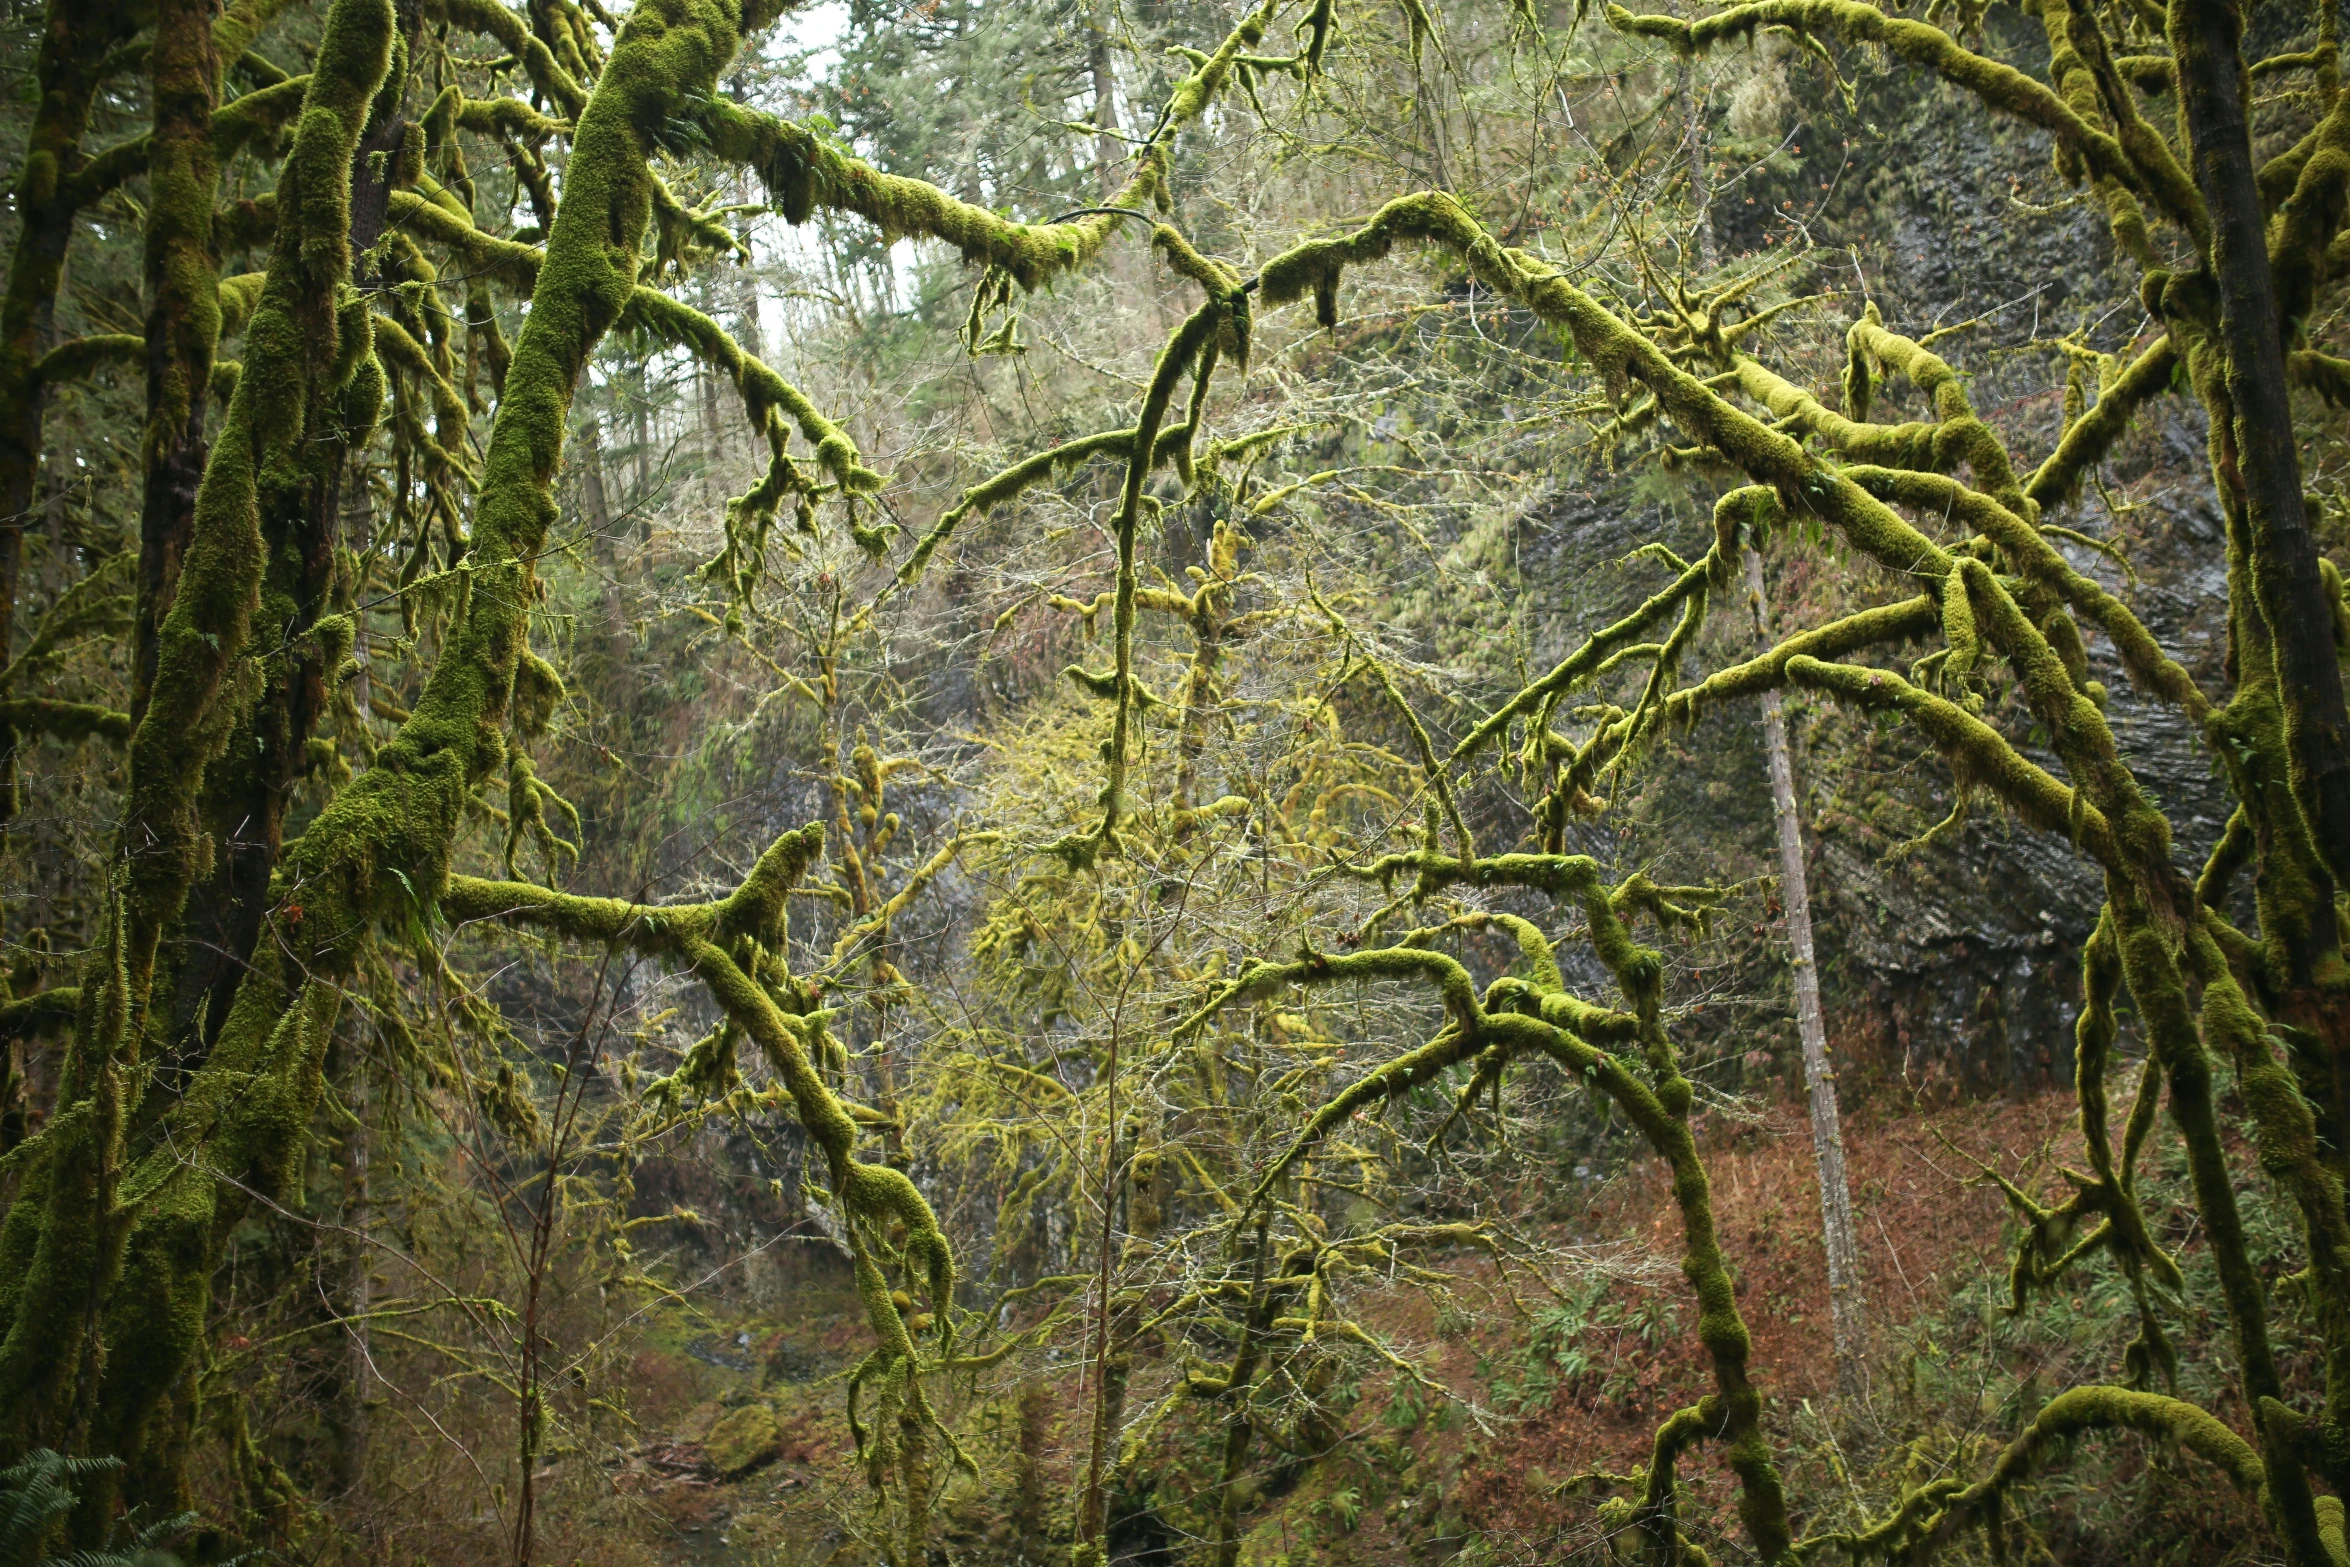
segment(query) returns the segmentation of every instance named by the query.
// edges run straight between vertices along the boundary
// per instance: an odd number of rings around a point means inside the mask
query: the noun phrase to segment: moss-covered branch
[[[2251,1498],[2265,1490],[2265,1468],[2253,1447],[2225,1424],[2197,1406],[2177,1398],[2114,1387],[2086,1386],[2069,1389],[2049,1401],[2022,1434],[2009,1444],[1989,1474],[1971,1485],[1948,1479],[1928,1483],[1910,1494],[1892,1516],[1865,1528],[1808,1536],[1793,1548],[1801,1561],[1839,1550],[1853,1559],[1925,1560],[1940,1543],[1971,1527],[1996,1527],[2009,1492],[2032,1475],[2052,1452],[2077,1438],[2101,1431],[2131,1431],[2175,1444],[2217,1467],[2239,1492]]]
[[[440,907],[451,918],[543,926],[572,939],[627,946],[676,961],[699,977],[734,1024],[759,1043],[827,1163],[832,1190],[849,1225],[859,1287],[882,1361],[864,1374],[895,1388],[892,1396],[919,1404],[915,1345],[875,1254],[895,1225],[904,1228],[899,1247],[939,1308],[935,1318],[943,1356],[952,1351],[951,1302],[955,1278],[952,1255],[928,1204],[899,1170],[856,1159],[857,1119],[824,1081],[810,1049],[823,1028],[823,1015],[810,1009],[783,966],[787,898],[822,851],[824,828],[819,824],[779,837],[733,894],[712,903],[658,906],[566,894],[529,884],[450,877]]]
[[[0,1040],[21,1039],[70,1028],[78,1011],[81,996],[78,987],[64,986],[41,991],[0,1004]]]
[[[2081,483],[2112,449],[2142,407],[2172,388],[2179,361],[2174,341],[2166,333],[2141,353],[2101,392],[2096,404],[2067,426],[2056,447],[2023,486],[2026,496],[2045,510],[2060,506],[2076,494]]]
[[[2050,87],[2006,64],[1964,48],[1952,35],[1929,23],[1889,13],[1863,0],[1752,0],[1692,22],[1664,15],[1637,15],[1611,2],[1605,12],[1610,25],[1622,33],[1658,39],[1682,54],[1703,54],[1719,44],[1745,40],[1766,27],[1784,27],[1808,36],[1879,45],[1906,62],[1928,70],[1977,97],[1988,106],[2044,129],[2092,175],[2119,181],[2145,199],[2192,197],[2193,192],[2151,183],[2114,134],[2096,119],[2086,117]],[[2186,222],[2188,213],[2172,213]]]
[[[714,100],[701,118],[717,155],[757,172],[789,223],[803,224],[816,209],[854,213],[875,225],[886,238],[921,236],[949,244],[967,261],[999,271],[1029,291],[1080,268],[1092,259],[1115,233],[1120,215],[1102,210],[1068,221],[1036,225],[1020,223],[956,198],[924,181],[886,174],[804,127],[725,100]],[[1200,58],[1191,73],[1177,82],[1130,179],[1104,206],[1141,212],[1147,202],[1166,195],[1168,139],[1202,115],[1230,80],[1239,57],[1261,40],[1282,0],[1261,0],[1230,32],[1215,52]]]
[[[136,334],[92,334],[66,340],[52,348],[37,361],[32,372],[32,382],[41,391],[60,383],[82,379],[102,369],[123,369],[142,363],[146,347],[145,338]]]
[[[98,737],[120,745],[130,739],[132,724],[129,714],[100,705],[47,699],[13,698],[0,699],[0,725],[20,734],[46,735],[66,742]]]
[[[1845,474],[1878,497],[1930,514],[1959,520],[1995,544],[2018,572],[2058,597],[2111,639],[2124,667],[2146,691],[2174,705],[2199,722],[2211,715],[2212,702],[2127,605],[2093,578],[2073,566],[2040,531],[1993,498],[1938,474],[1850,467]]]

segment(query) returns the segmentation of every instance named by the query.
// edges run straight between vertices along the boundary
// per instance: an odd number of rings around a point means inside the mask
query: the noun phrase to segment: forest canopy
[[[0,245],[0,1559],[36,1561],[1107,1562],[2197,1560],[2350,1567],[2350,722],[2349,107],[2331,3],[1808,0],[1439,8],[1432,0],[834,0],[9,0]]]

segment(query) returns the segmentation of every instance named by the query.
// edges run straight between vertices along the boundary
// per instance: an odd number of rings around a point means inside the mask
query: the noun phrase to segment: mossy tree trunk
[[[24,526],[33,509],[43,450],[43,421],[49,398],[42,358],[52,346],[55,309],[77,216],[85,198],[79,177],[88,161],[83,145],[106,58],[137,25],[128,6],[51,0],[44,10],[32,82],[38,94],[12,196],[18,228],[0,304],[0,668],[10,660]],[[0,726],[0,823],[14,814],[16,734]]]
[[[159,635],[150,699],[132,738],[114,892],[60,1075],[57,1113],[0,1228],[0,1453],[83,1442],[136,1460],[130,1484],[168,1508],[177,1497],[189,1401],[175,1398],[203,1333],[213,1235],[215,1175],[166,1153],[146,1155],[159,1180],[134,1178],[139,1151],[127,1136],[150,1080],[141,1054],[157,950],[199,869],[198,784],[228,725],[223,700],[249,637],[263,578],[263,516],[284,511],[302,463],[304,412],[316,402],[356,391],[370,423],[376,394],[364,312],[344,300],[349,171],[363,119],[390,63],[390,8],[381,0],[338,0],[331,10],[278,198],[282,219],[267,283],[247,334],[247,365],[197,497],[190,543]],[[254,1080],[255,1059],[239,1059],[196,1115],[218,1169],[273,1188],[308,1116]],[[108,1487],[93,1486],[82,1510],[90,1529],[110,1514]],[[272,1033],[307,1045],[319,1008]],[[118,1197],[130,1183],[147,1203],[126,1212]],[[286,1085],[300,1105],[304,1074],[297,1069]]]
[[[2282,319],[2253,152],[2249,78],[2242,50],[2243,14],[2237,0],[2171,0],[2168,23],[2179,89],[2179,112],[2196,182],[2210,217],[2210,261],[2232,418],[2221,432],[2219,480],[2245,500],[2251,537],[2250,578],[2259,609],[2273,640],[2293,784],[2321,860],[2337,882],[2350,880],[2350,726],[2329,590],[2324,583],[2302,489],[2302,471],[2286,374]]]
[[[195,501],[208,451],[204,432],[210,380],[221,318],[212,231],[219,172],[211,128],[221,75],[208,0],[158,0],[148,60],[153,109],[148,151],[149,206],[145,237],[147,427],[144,438],[137,618],[134,649],[132,712],[134,721],[144,712],[152,692],[160,636],[193,530]]]
[[[333,592],[347,462],[375,425],[375,405],[343,407],[348,385],[319,385],[302,420],[309,437],[298,457],[298,473],[262,514],[264,566],[256,631],[270,651],[258,658],[259,691],[237,710],[232,731],[202,775],[199,815],[212,847],[210,862],[186,903],[171,955],[171,993],[158,1030],[174,1052],[176,1071],[194,1071],[217,1039],[260,938],[294,792],[310,766],[309,745],[328,709],[333,663],[356,648],[356,621],[351,619],[351,642],[309,634],[327,616]],[[400,111],[409,55],[422,17],[416,0],[396,0],[394,61],[373,101],[353,162],[343,249],[356,263],[379,238],[400,152],[411,127]]]

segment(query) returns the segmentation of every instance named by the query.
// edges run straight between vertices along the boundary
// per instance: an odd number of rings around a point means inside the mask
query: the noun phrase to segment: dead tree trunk
[[[1094,123],[1096,127],[1096,177],[1103,201],[1113,199],[1123,184],[1125,159],[1116,107],[1115,66],[1106,8],[1098,3],[1089,9],[1089,72],[1094,93]]]
[[[1810,914],[1804,849],[1781,699],[1774,689],[1762,697],[1764,739],[1781,863],[1782,889],[1811,1129],[1817,1166],[1839,1388],[1849,1396],[1862,1392],[1866,1317],[1834,1074],[1829,1062]],[[1743,563],[1758,644],[1767,648],[1772,642],[1760,556],[1750,543],[1743,548]]]

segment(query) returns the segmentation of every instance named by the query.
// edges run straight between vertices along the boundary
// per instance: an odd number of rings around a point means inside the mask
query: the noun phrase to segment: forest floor
[[[1444,1323],[1420,1292],[1377,1297],[1358,1313],[1367,1326],[1415,1350],[1430,1376],[1455,1392],[1452,1408],[1393,1383],[1353,1398],[1340,1442],[1267,1488],[1241,1558],[1254,1567],[1301,1567],[1306,1561],[1425,1565],[1480,1537],[1489,1561],[1568,1560],[1593,1537],[1593,1472],[1622,1474],[1644,1464],[1656,1423],[1710,1388],[1679,1263],[1679,1223],[1662,1169],[1638,1160],[1610,1179],[1589,1181],[1580,1213],[1549,1226],[1548,1241],[1589,1258],[1589,1282],[1563,1305],[1525,1295],[1526,1317],[1507,1310],[1482,1259],[1457,1261],[1463,1296],[1498,1306]],[[684,1563],[847,1563],[864,1557],[853,1541],[864,1502],[842,1411],[845,1377],[867,1338],[854,1293],[812,1285],[792,1291],[786,1311],[752,1315],[640,1350],[633,1379],[648,1440],[610,1479],[658,1559]],[[1977,1159],[2027,1186],[2079,1157],[2071,1093],[2049,1092],[1848,1119],[1846,1140],[1879,1376],[1927,1341],[1965,1288],[2004,1278],[2012,1226],[2002,1196],[1982,1182]],[[1819,1453],[1868,1423],[1813,1418],[1837,1396],[1814,1164],[1800,1105],[1782,1103],[1736,1124],[1716,1116],[1702,1133],[1719,1226],[1753,1341],[1752,1366],[1781,1447]],[[1075,1366],[1057,1396],[1045,1470],[1049,1497],[1073,1475],[1084,1440]],[[1685,1466],[1692,1518],[1702,1531],[1735,1536],[1734,1490],[1703,1456]],[[1001,1535],[1001,1487],[959,1501],[952,1486],[940,1512],[947,1538]],[[1167,1560],[1164,1534],[1132,1538],[1122,1559],[1143,1567]]]

